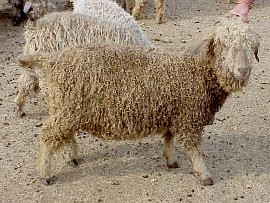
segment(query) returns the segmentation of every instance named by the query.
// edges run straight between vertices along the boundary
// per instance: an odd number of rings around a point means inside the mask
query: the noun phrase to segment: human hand
[[[248,18],[248,14],[250,9],[250,5],[246,3],[238,3],[238,5],[237,3],[231,11],[230,9],[229,15],[232,17],[240,17],[243,21],[243,22],[247,23],[249,22]]]

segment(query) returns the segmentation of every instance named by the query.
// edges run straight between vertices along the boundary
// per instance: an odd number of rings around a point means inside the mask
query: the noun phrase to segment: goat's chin
[[[215,69],[215,74],[217,78],[218,83],[219,83],[223,90],[229,93],[237,92],[238,91],[242,91],[244,87],[246,87],[249,78],[249,74],[243,76],[243,75],[236,74],[228,68],[226,68],[228,67],[223,65],[221,66],[217,66],[216,71]]]
[[[248,82],[248,78],[247,76],[244,80],[243,78],[239,79],[231,73],[227,72],[227,74],[219,74],[217,75],[218,81],[221,86],[225,91],[230,93],[240,91],[242,91],[245,86],[246,86]]]

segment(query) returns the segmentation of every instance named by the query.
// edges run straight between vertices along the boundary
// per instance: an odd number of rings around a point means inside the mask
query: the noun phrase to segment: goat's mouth
[[[235,82],[239,81],[240,82],[247,82],[249,78],[249,74],[245,75],[235,76]]]
[[[242,66],[233,66],[231,67],[226,64],[223,64],[217,68],[215,73],[217,78],[217,80],[220,85],[225,91],[230,93],[240,91],[247,85],[248,81],[250,76],[251,70],[248,65]]]
[[[235,92],[240,91],[247,85],[248,79],[245,80],[241,79],[241,80],[234,78],[233,78],[228,79],[227,77],[227,80],[220,81],[220,83],[225,91],[230,92]]]
[[[241,73],[237,72],[238,73],[232,72],[227,69],[227,71],[218,71],[217,74],[217,78],[219,83],[225,91],[229,92],[233,92],[240,91],[247,85],[250,74],[250,71],[249,71],[244,74],[239,74]]]
[[[234,71],[234,76],[237,80],[241,81],[245,81],[249,79],[250,73],[250,69],[248,68],[239,68]]]

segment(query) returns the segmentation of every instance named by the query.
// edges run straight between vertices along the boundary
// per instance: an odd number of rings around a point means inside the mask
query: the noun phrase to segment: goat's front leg
[[[202,185],[207,186],[213,185],[213,181],[211,175],[208,171],[206,166],[204,162],[202,153],[200,152],[198,148],[194,148],[190,150],[186,153],[190,156],[192,162],[195,176],[197,176],[199,179]]]
[[[199,179],[202,185],[207,186],[213,185],[213,181],[211,175],[208,171],[203,159],[203,156],[199,149],[200,143],[202,138],[201,133],[187,133],[179,137],[179,140],[180,144],[183,148],[186,153],[190,158],[192,162],[194,173]]]

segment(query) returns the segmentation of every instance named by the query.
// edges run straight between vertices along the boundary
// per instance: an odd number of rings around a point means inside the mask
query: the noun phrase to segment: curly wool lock
[[[25,45],[23,48],[23,53],[30,53],[36,51],[50,52],[59,51],[68,46],[73,46],[90,42],[100,42],[104,41],[112,43],[150,47],[154,46],[148,41],[146,44],[141,38],[142,36],[130,29],[126,29],[125,25],[119,24],[114,24],[92,16],[88,16],[72,12],[60,12],[58,13],[53,13],[45,15],[44,17],[40,19],[34,24],[30,23],[26,25],[24,34],[25,40]],[[38,77],[33,70],[32,73],[24,71],[19,80],[19,91],[15,100],[17,107],[18,116],[25,115],[22,109],[28,95],[33,95],[35,92],[31,86],[40,86]],[[28,79],[32,76],[32,80]]]

